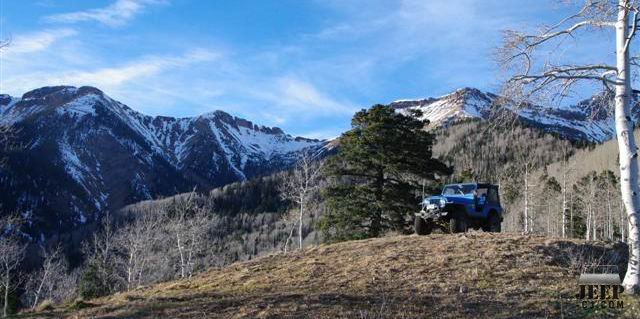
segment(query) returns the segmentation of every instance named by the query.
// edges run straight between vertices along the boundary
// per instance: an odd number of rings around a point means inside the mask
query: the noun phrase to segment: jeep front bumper
[[[448,216],[448,212],[442,209],[436,205],[434,204],[429,204],[421,210],[422,211],[416,213],[414,216],[423,218],[425,220],[431,219],[434,220],[444,217]]]

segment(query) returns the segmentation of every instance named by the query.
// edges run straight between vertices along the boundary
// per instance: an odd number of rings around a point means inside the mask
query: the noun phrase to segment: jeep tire
[[[501,221],[499,217],[495,212],[491,212],[489,216],[488,223],[488,227],[487,227],[489,232],[501,232]]]
[[[467,221],[466,214],[457,211],[449,221],[449,232],[452,233],[457,233],[466,232],[467,230]]]
[[[414,221],[414,225],[415,233],[418,235],[428,235],[431,233],[432,229],[432,223],[425,221],[422,217],[416,216],[415,215]]]

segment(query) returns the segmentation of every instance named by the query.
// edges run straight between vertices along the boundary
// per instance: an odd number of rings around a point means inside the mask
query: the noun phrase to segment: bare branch
[[[6,40],[0,40],[0,50],[4,48],[9,46],[10,42],[10,40],[8,39]]]
[[[559,31],[546,33],[541,35],[525,36],[525,40],[534,40],[531,42],[527,42],[527,48],[535,47],[545,42],[555,38],[563,35],[567,35],[572,36],[573,32],[579,29],[590,26],[595,27],[615,27],[615,22],[605,21],[586,20],[576,23],[568,28]]]
[[[322,170],[322,163],[318,161],[314,158],[314,154],[308,150],[304,150],[299,154],[296,166],[280,189],[282,198],[298,205],[298,226],[299,248],[302,249],[303,235],[303,219],[305,211],[314,191],[318,188]],[[292,227],[285,244],[285,252],[286,252],[288,244],[293,234],[293,229]],[[296,223],[292,219],[288,221]]]
[[[514,88],[504,90],[512,92],[522,91],[516,95],[523,95],[527,99],[534,94],[539,94],[543,90],[560,96],[560,100],[571,92],[572,88],[582,81],[595,81],[601,83],[605,89],[610,90],[610,86],[616,84],[615,74],[617,67],[605,64],[577,65],[560,65],[551,61],[556,51],[564,48],[563,39],[574,39],[574,35],[578,30],[582,30],[615,27],[616,23],[614,18],[617,11],[617,5],[610,1],[602,0],[586,0],[584,5],[574,14],[563,19],[551,27],[543,28],[540,34],[528,34],[518,31],[505,31],[504,36],[504,45],[498,52],[498,62],[506,70],[513,74],[505,84]],[[540,59],[541,54],[546,55],[548,61],[544,63],[534,62]]]
[[[623,51],[627,51],[631,42],[634,37],[637,30],[638,18],[638,9],[632,7],[629,9],[633,12],[632,25],[631,30],[625,42],[623,49]]]

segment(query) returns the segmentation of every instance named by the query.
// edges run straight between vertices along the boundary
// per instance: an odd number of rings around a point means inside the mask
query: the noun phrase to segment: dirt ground
[[[286,254],[278,253],[202,273],[192,279],[161,284],[94,300],[78,302],[47,312],[23,314],[19,317],[38,318],[287,318],[592,318],[613,317],[640,318],[640,305],[636,297],[623,296],[624,309],[583,307],[577,298],[579,269],[585,264],[619,264],[623,271],[627,256],[627,245],[515,235],[473,232],[465,234],[437,234],[429,236],[396,236],[318,246]]]

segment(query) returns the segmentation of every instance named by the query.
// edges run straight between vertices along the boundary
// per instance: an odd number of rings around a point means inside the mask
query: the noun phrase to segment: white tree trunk
[[[288,249],[289,242],[291,241],[293,234],[293,233],[295,229],[295,223],[291,228],[289,234],[285,243],[284,249],[284,253],[287,253]]]
[[[565,234],[566,224],[566,214],[567,208],[566,187],[566,168],[563,168],[563,176],[562,197],[562,211],[561,215],[562,221],[562,229],[561,234],[562,238],[566,238],[566,232]]]
[[[127,269],[127,289],[128,291],[132,289],[132,282],[134,278],[134,274],[133,276],[134,271],[133,266],[134,257],[133,248],[129,255]]]
[[[637,149],[633,132],[633,125],[630,115],[630,85],[629,52],[627,42],[629,13],[627,8],[628,0],[619,0],[618,20],[616,26],[616,49],[617,77],[615,94],[615,122],[619,151],[621,195],[625,206],[629,222],[628,242],[629,246],[629,261],[627,271],[623,283],[627,293],[636,293],[640,287],[640,275],[639,268],[640,246],[638,228],[638,209],[640,205],[638,181]]]
[[[8,307],[9,303],[8,303],[10,284],[11,282],[10,271],[9,267],[6,267],[5,272],[6,270],[3,287],[4,285],[4,295],[3,300],[4,298],[3,311],[3,317],[7,317],[8,315]]]
[[[590,238],[591,222],[590,219],[590,211],[587,207],[587,212],[586,221],[585,223],[586,227],[585,240],[587,240],[587,242]]]
[[[180,270],[181,278],[185,278],[185,261],[183,249],[181,239],[181,237],[179,233],[176,234],[178,253],[179,251],[180,263]]]
[[[529,231],[528,224],[529,214],[528,207],[529,209],[528,196],[528,186],[529,188],[528,181],[528,164],[525,164],[524,189],[524,232],[526,235]]]
[[[621,205],[620,214],[620,219],[619,228],[621,235],[621,241],[624,242],[626,241],[625,236],[625,228],[628,227],[626,222],[625,221],[625,217],[624,213],[625,213],[624,205]]]
[[[32,306],[32,310],[33,310],[37,307],[42,290],[49,274],[49,269],[44,269],[43,271],[43,275],[37,289],[36,288],[34,299]]]
[[[573,237],[574,235],[574,231],[573,212],[573,193],[571,193],[570,200],[570,237]]]
[[[303,227],[303,222],[304,202],[304,196],[301,196],[300,203],[299,225],[299,249],[302,249],[303,241],[303,233],[302,235]]]

